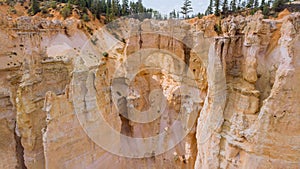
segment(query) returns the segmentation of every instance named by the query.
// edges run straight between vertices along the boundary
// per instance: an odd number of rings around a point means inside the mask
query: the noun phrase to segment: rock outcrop
[[[196,163],[196,168],[299,168],[299,150],[297,145],[299,142],[299,128],[297,120],[299,106],[297,104],[299,98],[299,94],[297,94],[299,78],[299,54],[296,46],[299,44],[297,35],[299,18],[299,14],[292,14],[276,21],[262,19],[262,15],[258,13],[256,15],[246,18],[247,24],[244,29],[244,36],[240,36],[217,38],[210,53],[208,66],[214,63],[212,68],[217,74],[208,72],[208,99],[200,114],[197,129],[198,155]],[[217,71],[223,64],[224,75]]]
[[[264,19],[258,11],[255,15],[246,17],[233,16],[220,20],[216,17],[211,16],[186,22],[178,20],[160,21],[147,19],[142,21],[131,18],[117,20],[94,32],[92,37],[86,30],[87,26],[81,21],[73,18],[62,21],[42,19],[38,17],[26,17],[12,18],[5,15],[1,17],[0,36],[1,44],[0,49],[0,111],[0,168],[48,168],[213,168],[299,168],[300,148],[300,108],[298,104],[300,100],[300,44],[299,33],[300,13],[284,14],[277,20]],[[221,32],[215,32],[215,26],[221,27]]]

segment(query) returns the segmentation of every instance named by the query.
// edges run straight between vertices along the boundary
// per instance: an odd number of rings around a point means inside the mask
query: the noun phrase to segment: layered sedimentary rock
[[[162,21],[152,20],[121,19],[106,26],[90,35],[91,23],[87,24],[73,18],[62,21],[42,19],[38,17],[27,17],[11,18],[7,16],[1,17],[0,39],[1,43],[0,84],[0,150],[0,168],[158,168],[299,168],[300,155],[299,96],[300,67],[299,54],[299,13],[285,14],[276,20],[264,19],[259,12],[252,16],[244,17],[240,16],[224,18],[221,22],[217,17],[211,16],[186,22],[177,20]],[[132,138],[153,138],[151,142],[131,142],[123,135]],[[219,23],[222,31],[217,33],[214,29]],[[167,133],[158,137],[162,133]]]
[[[1,160],[4,166],[15,166],[31,168],[44,168],[44,150],[42,136],[42,129],[46,127],[46,115],[43,109],[45,96],[46,92],[51,91],[57,94],[63,94],[65,87],[70,81],[70,76],[71,68],[68,53],[75,57],[75,48],[82,45],[80,41],[74,42],[71,37],[67,36],[63,25],[77,24],[71,20],[68,24],[58,21],[39,20],[39,18],[21,17],[14,20],[8,16],[2,17],[1,34],[1,52],[1,89],[3,96],[1,116],[2,120],[7,120],[2,123],[7,129],[2,131],[5,133],[10,128],[10,136],[4,136],[5,139],[12,138],[10,143],[2,148],[9,148],[10,146],[11,151],[1,151],[6,157],[10,154],[15,155],[9,158],[15,159],[17,164],[7,160]],[[58,48],[62,52],[70,51],[64,55],[58,56],[54,54]],[[85,36],[81,31],[78,35],[74,35],[75,39],[80,40],[80,34]],[[69,48],[64,49],[65,46]]]
[[[299,55],[297,47],[299,40],[297,36],[297,31],[299,31],[299,14],[293,14],[278,20],[265,20],[258,13],[254,16],[245,18],[249,20],[244,29],[245,35],[240,37],[232,36],[216,39],[209,60],[215,62],[212,69],[217,70],[223,67],[225,74],[222,75],[213,73],[208,73],[208,83],[209,89],[207,99],[211,99],[211,104],[207,101],[200,114],[197,129],[198,155],[196,163],[196,168],[299,168],[299,138],[298,113],[299,87]],[[222,82],[218,81],[222,78]],[[214,105],[215,102],[219,103]]]

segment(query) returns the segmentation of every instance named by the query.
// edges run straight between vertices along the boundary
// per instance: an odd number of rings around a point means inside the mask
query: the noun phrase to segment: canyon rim
[[[289,168],[300,169],[300,13],[284,10],[277,18],[265,19],[260,11],[248,16],[239,15],[226,17],[222,19],[212,15],[186,20],[171,19],[167,20],[146,19],[140,20],[136,17],[124,17],[104,25],[96,21],[85,22],[75,17],[64,19],[35,16],[14,16],[1,12],[0,17],[0,85],[0,169],[19,168],[37,169],[128,168],[163,168],[228,169],[241,168],[250,169]],[[218,24],[220,31],[215,28]]]

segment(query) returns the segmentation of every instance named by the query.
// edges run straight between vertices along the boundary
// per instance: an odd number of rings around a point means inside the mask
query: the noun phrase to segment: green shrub
[[[48,12],[48,8],[47,10],[44,6],[42,9],[41,7],[41,11],[43,14],[47,14]]]
[[[222,34],[221,25],[219,24],[215,24],[214,27],[215,33],[216,31],[218,35]]]
[[[254,15],[256,13],[256,9],[252,9],[250,12],[250,15]]]
[[[15,14],[17,13],[16,9],[14,7],[10,7],[9,10],[10,13]]]
[[[98,38],[94,38],[96,39],[91,39],[91,42],[94,44],[92,45],[96,45],[98,40]]]
[[[106,52],[102,52],[104,53],[102,54],[104,57],[108,57],[110,55]]]
[[[200,19],[202,19],[203,16],[206,16],[204,14],[198,13],[197,17]]]
[[[262,13],[267,19],[269,15],[270,14],[270,10],[268,6],[269,5],[264,5]]]
[[[40,12],[40,6],[38,1],[37,0],[33,0],[32,3],[32,7],[31,5],[33,15],[34,15],[39,12]]]
[[[93,35],[93,31],[91,27],[90,29],[90,27],[86,25],[86,28],[89,34],[92,35]]]
[[[69,5],[65,5],[67,6],[64,6],[60,12],[64,19],[65,19],[71,15],[71,9]]]
[[[82,17],[83,21],[87,22],[90,21],[89,17],[85,12]]]
[[[24,1],[23,0],[19,0],[20,5],[23,6],[24,6]]]
[[[57,7],[57,5],[55,1],[51,1],[50,3],[50,7],[53,9],[56,9]]]
[[[34,15],[39,12],[40,12],[40,5],[38,1],[36,0],[32,0],[31,3],[31,5],[29,9],[28,10],[28,14],[33,15]]]
[[[6,0],[2,1],[7,3],[6,4],[12,7],[15,6],[16,2],[17,1],[11,0]]]

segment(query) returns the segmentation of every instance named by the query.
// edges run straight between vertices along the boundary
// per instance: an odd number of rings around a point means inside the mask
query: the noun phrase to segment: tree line
[[[65,19],[72,14],[72,10],[74,6],[80,9],[83,13],[81,17],[84,21],[89,21],[88,13],[87,11],[89,10],[95,18],[102,19],[104,18],[107,23],[113,20],[122,16],[128,16],[128,15],[145,18],[167,19],[168,17],[167,15],[162,16],[159,12],[151,8],[146,8],[143,4],[142,0],[138,0],[135,2],[128,0],[107,0],[54,0],[48,1],[30,0],[30,6],[28,10],[28,14],[34,15],[39,12],[47,13],[49,7],[55,9],[58,3],[63,3],[67,4],[59,11]],[[291,0],[261,0],[261,2],[258,0],[210,0],[209,5],[204,13],[198,13],[199,18],[205,15],[213,14],[217,16],[225,16],[233,13],[237,13],[245,10],[250,9],[251,14],[253,14],[260,9],[265,16],[269,16],[271,12],[275,13],[281,11],[284,4]],[[181,10],[176,12],[175,9],[169,13],[169,14],[169,18],[180,18],[181,13],[185,19],[190,18],[189,13],[193,12],[191,0],[183,0],[183,5],[181,8]],[[6,0],[9,4],[13,4],[16,2],[23,2],[27,0]],[[46,7],[40,7],[40,3],[46,4],[44,3],[50,4]],[[195,17],[195,15],[191,15],[191,17]]]
[[[109,22],[113,20],[122,16],[135,15],[140,14],[144,16],[145,17],[151,18],[152,16],[157,17],[161,17],[161,14],[157,11],[156,11],[151,8],[146,8],[143,4],[142,0],[137,0],[139,1],[134,2],[127,0],[122,0],[122,2],[119,1],[121,0],[53,0],[49,3],[66,3],[65,7],[60,11],[64,18],[68,17],[71,13],[72,12],[72,8],[74,5],[82,11],[85,15],[86,16],[88,10],[92,13],[94,17],[99,19],[103,16],[107,22]],[[30,7],[29,12],[33,15],[37,14],[36,13],[41,11],[39,3],[41,3],[37,0],[30,0]],[[56,5],[50,5],[54,7]]]
[[[253,14],[260,9],[265,16],[269,16],[271,11],[278,12],[282,10],[281,8],[283,4],[290,1],[288,0],[261,0],[261,2],[258,1],[260,0],[231,0],[230,2],[227,0],[219,1],[221,0],[210,0],[209,6],[205,12],[205,15],[208,15],[213,14],[217,16],[223,15],[224,16],[229,15],[227,14],[243,11],[246,9],[250,9],[251,10],[251,14]]]
[[[261,2],[258,1],[260,0],[210,0],[209,5],[206,10],[205,13],[198,13],[198,17],[200,18],[206,15],[210,15],[213,14],[217,16],[221,16],[222,15],[224,17],[230,14],[234,13],[238,13],[247,10],[245,9],[249,9],[251,14],[253,14],[260,9],[265,16],[269,16],[272,12],[276,14],[276,13],[281,11],[282,10],[285,3],[291,1],[289,0],[261,0]],[[180,12],[184,17],[186,19],[190,18],[189,13],[193,12],[193,9],[191,4],[191,0],[183,0],[183,5]],[[179,14],[177,12],[177,16],[175,10],[169,13],[170,18],[179,18]],[[190,17],[195,17],[195,14]]]

